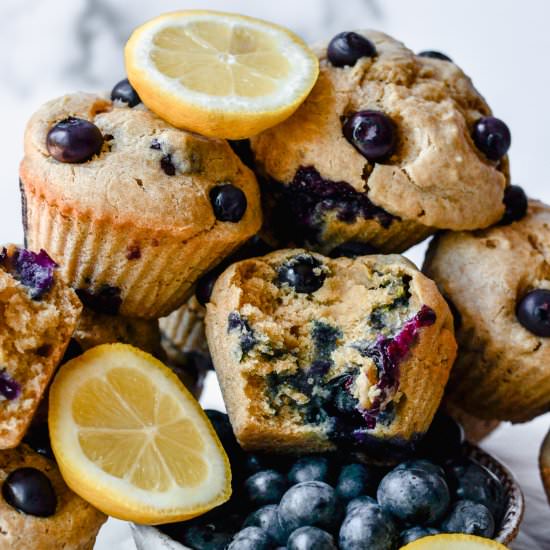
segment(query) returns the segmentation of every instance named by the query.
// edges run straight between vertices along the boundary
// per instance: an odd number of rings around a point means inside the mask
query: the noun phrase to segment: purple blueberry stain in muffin
[[[121,292],[120,288],[105,284],[98,289],[84,288],[76,289],[76,293],[84,306],[98,313],[101,313],[109,315],[117,315],[122,303]]]
[[[231,312],[228,317],[228,333],[237,333],[239,336],[239,343],[241,354],[243,357],[253,349],[258,342],[255,335],[246,318],[242,316],[237,312]]]
[[[54,271],[58,266],[43,249],[38,254],[23,248],[16,248],[10,257],[8,251],[4,248],[0,257],[0,263],[23,285],[27,288],[30,296],[34,300],[40,300],[52,287],[54,283]]]
[[[264,187],[274,201],[272,224],[276,236],[284,242],[309,243],[318,244],[328,216],[332,213],[341,222],[352,224],[361,218],[365,220],[375,220],[384,228],[388,228],[394,220],[400,219],[371,202],[365,192],[359,192],[347,182],[325,180],[313,166],[299,168],[288,186],[274,182]]]
[[[13,400],[17,398],[21,393],[21,387],[7,372],[5,368],[1,368],[0,371],[0,396],[6,400]]]

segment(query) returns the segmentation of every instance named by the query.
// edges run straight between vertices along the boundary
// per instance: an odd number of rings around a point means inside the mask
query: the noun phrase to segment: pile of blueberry
[[[425,438],[420,451],[422,456],[402,463],[392,469],[360,463],[349,455],[328,454],[292,458],[243,453],[235,440],[227,416],[219,411],[206,411],[232,462],[233,480],[233,495],[229,502],[194,520],[162,526],[162,530],[174,539],[191,548],[203,550],[361,550],[393,550],[425,536],[444,532],[465,533],[491,538],[496,534],[506,504],[505,493],[499,480],[486,468],[462,455],[462,429],[448,417],[439,415]]]

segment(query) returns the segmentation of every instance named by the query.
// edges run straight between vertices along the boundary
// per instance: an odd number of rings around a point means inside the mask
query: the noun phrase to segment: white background
[[[162,12],[185,8],[212,8],[258,16],[287,25],[309,41],[322,40],[342,30],[357,28],[375,28],[396,36],[414,50],[437,49],[449,54],[472,78],[497,115],[510,125],[513,138],[510,154],[513,182],[522,185],[530,195],[550,203],[550,179],[547,175],[550,121],[549,97],[550,83],[550,33],[548,27],[550,16],[550,2],[543,0],[457,0],[453,1],[421,0],[282,0],[263,2],[256,0],[215,1],[131,0],[1,0],[0,5],[0,216],[0,242],[21,242],[22,237],[17,179],[18,164],[21,157],[24,125],[31,113],[45,100],[75,90],[94,91],[108,89],[123,76],[122,47],[132,28],[145,20]],[[528,496],[528,506],[524,529],[514,548],[524,550],[550,550],[550,511],[543,496],[535,456],[550,420],[547,415],[528,425],[501,428],[484,446],[508,463],[519,477]],[[122,539],[128,535],[122,524],[103,529],[97,547],[103,549],[125,549],[133,547]],[[211,404],[219,404],[219,398],[212,384],[205,400]],[[417,262],[421,262],[423,247],[417,247],[410,256]]]

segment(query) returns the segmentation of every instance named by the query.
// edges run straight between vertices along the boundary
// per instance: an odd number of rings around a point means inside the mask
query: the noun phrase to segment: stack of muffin
[[[126,79],[115,86],[110,96],[76,93],[48,102],[30,119],[25,136],[25,154],[20,171],[26,246],[6,248],[0,257],[1,357],[1,448],[17,447],[26,434],[29,445],[45,454],[39,404],[66,348],[73,355],[103,342],[127,342],[160,357],[195,385],[213,362],[236,437],[245,449],[299,453],[349,448],[379,460],[405,456],[425,434],[445,393],[450,410],[484,422],[528,420],[550,409],[550,207],[526,198],[521,188],[510,185],[507,151],[511,141],[508,127],[495,116],[465,74],[449,58],[438,52],[414,53],[384,33],[345,31],[317,49],[321,74],[310,95],[289,119],[243,142],[208,138],[173,127],[149,110]],[[0,533],[10,548],[27,548],[29,534],[40,537],[34,547],[53,548],[60,528],[67,548],[90,548],[104,516],[66,489],[52,461],[24,446],[0,452],[4,499]],[[27,484],[33,475],[51,494],[37,509],[17,501],[17,484]],[[397,254],[434,234],[422,272]],[[14,507],[33,518],[22,523]]]

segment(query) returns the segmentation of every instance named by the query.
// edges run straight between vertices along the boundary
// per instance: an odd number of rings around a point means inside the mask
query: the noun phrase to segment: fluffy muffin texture
[[[0,452],[0,482],[3,483],[9,474],[20,468],[33,468],[39,470],[49,478],[57,498],[57,507],[54,515],[47,517],[38,517],[21,512],[11,506],[0,495],[0,550],[27,550],[31,549],[50,550],[92,550],[98,532],[107,517],[71,491],[64,482],[55,462],[35,452],[24,444],[17,448]]]
[[[79,93],[62,97],[46,103],[30,120],[25,133],[25,155],[20,168],[28,242],[33,247],[47,247],[51,255],[60,265],[65,278],[78,290],[85,305],[96,306],[104,313],[118,313],[131,317],[153,318],[168,314],[184,302],[197,278],[256,232],[262,222],[257,184],[251,171],[242,164],[225,141],[209,139],[173,128],[140,105],[132,108],[120,102],[113,103],[97,95]],[[49,130],[57,123],[69,117],[83,118],[98,127],[104,139],[102,152],[80,165],[60,162],[51,156],[46,143]],[[246,198],[246,211],[238,222],[222,221],[216,218],[210,194],[213,188],[227,184],[242,191]]]
[[[75,293],[62,280],[55,264],[43,250],[38,254],[12,246],[0,250],[0,449],[15,447],[21,441],[54,372],[62,357],[77,323],[82,307]]]
[[[526,421],[550,408],[550,338],[538,336],[519,323],[516,313],[518,305],[524,296],[533,289],[550,289],[550,207],[530,200],[527,215],[521,220],[506,226],[497,226],[484,231],[449,233],[441,234],[430,244],[423,271],[437,283],[443,295],[454,304],[456,321],[455,326],[459,350],[448,387],[449,400],[478,418],[508,420],[516,422]]]
[[[473,125],[479,118],[490,114],[490,109],[466,75],[452,62],[417,56],[401,43],[386,35],[375,31],[358,31],[376,46],[377,56],[360,58],[354,66],[334,67],[327,58],[326,44],[315,48],[320,60],[320,76],[311,94],[294,115],[281,124],[258,135],[250,141],[259,169],[265,178],[265,188],[276,214],[270,222],[271,228],[283,241],[305,243],[325,253],[347,240],[367,242],[383,252],[402,251],[438,229],[468,230],[486,227],[498,221],[503,213],[503,191],[508,179],[507,158],[491,162],[475,145],[471,136]],[[370,162],[344,137],[342,126],[347,117],[363,109],[381,111],[392,119],[398,137],[394,153],[384,161]]]
[[[451,315],[435,284],[419,273],[411,263],[399,256],[365,256],[354,259],[332,259],[297,249],[279,251],[263,257],[242,261],[228,268],[217,281],[207,309],[206,324],[208,342],[235,434],[243,448],[302,453],[347,447],[376,452],[407,447],[427,429],[440,402],[455,353]]]

